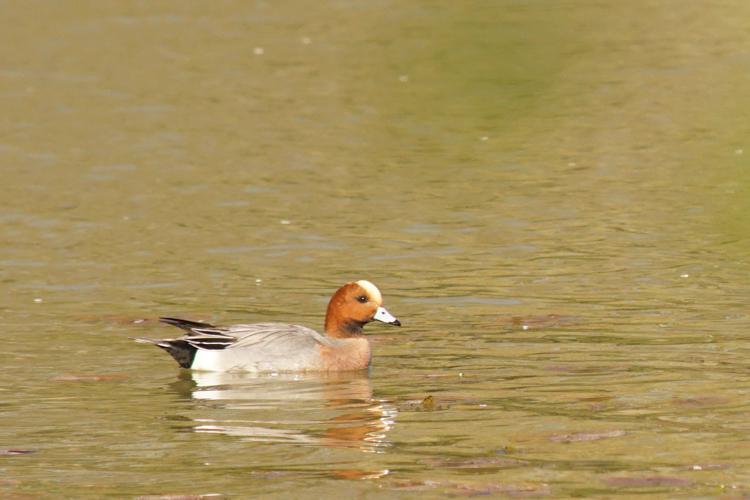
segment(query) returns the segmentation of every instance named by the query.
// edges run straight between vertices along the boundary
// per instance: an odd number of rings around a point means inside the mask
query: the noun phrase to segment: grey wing
[[[259,323],[255,324],[247,324],[233,325],[225,328],[222,333],[236,339],[225,348],[235,349],[240,348],[260,348],[273,346],[275,350],[288,350],[292,352],[298,349],[303,349],[308,346],[314,346],[318,344],[330,345],[331,341],[314,330],[303,326],[278,323]]]
[[[234,344],[237,340],[234,336],[229,333],[227,327],[217,327],[209,326],[204,328],[193,327],[188,329],[187,333],[179,339],[198,349],[224,349]]]

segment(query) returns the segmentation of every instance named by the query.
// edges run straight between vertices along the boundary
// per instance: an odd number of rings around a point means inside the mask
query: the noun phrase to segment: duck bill
[[[393,325],[397,326],[401,326],[400,321],[386,310],[386,309],[382,307],[378,307],[374,316],[373,319],[384,323]]]

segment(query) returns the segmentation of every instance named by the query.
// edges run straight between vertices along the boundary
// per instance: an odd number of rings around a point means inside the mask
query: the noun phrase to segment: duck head
[[[347,283],[336,291],[329,302],[325,322],[325,331],[329,336],[337,338],[344,338],[362,334],[362,330],[364,325],[374,320],[401,327],[400,321],[386,310],[382,305],[383,301],[381,293],[375,285],[364,279],[359,281]]]

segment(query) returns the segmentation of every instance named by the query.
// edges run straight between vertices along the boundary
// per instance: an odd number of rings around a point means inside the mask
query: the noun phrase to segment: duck
[[[383,299],[380,291],[371,281],[359,280],[343,284],[332,296],[327,307],[323,334],[305,326],[271,322],[225,326],[216,326],[208,323],[172,317],[159,317],[161,322],[178,327],[185,332],[181,337],[169,339],[134,338],[136,342],[154,345],[168,352],[182,368],[200,371],[222,372],[331,372],[361,370],[369,368],[372,360],[371,342],[363,335],[363,327],[372,320],[400,327],[402,323],[383,307]]]

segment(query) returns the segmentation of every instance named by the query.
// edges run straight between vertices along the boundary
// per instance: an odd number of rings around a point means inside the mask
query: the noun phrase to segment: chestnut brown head
[[[375,285],[365,279],[348,283],[337,290],[332,297],[328,305],[325,324],[325,330],[328,335],[339,338],[362,334],[362,327],[367,323],[374,320],[397,326],[401,325],[400,321],[389,313],[382,305],[383,301],[381,293]]]

